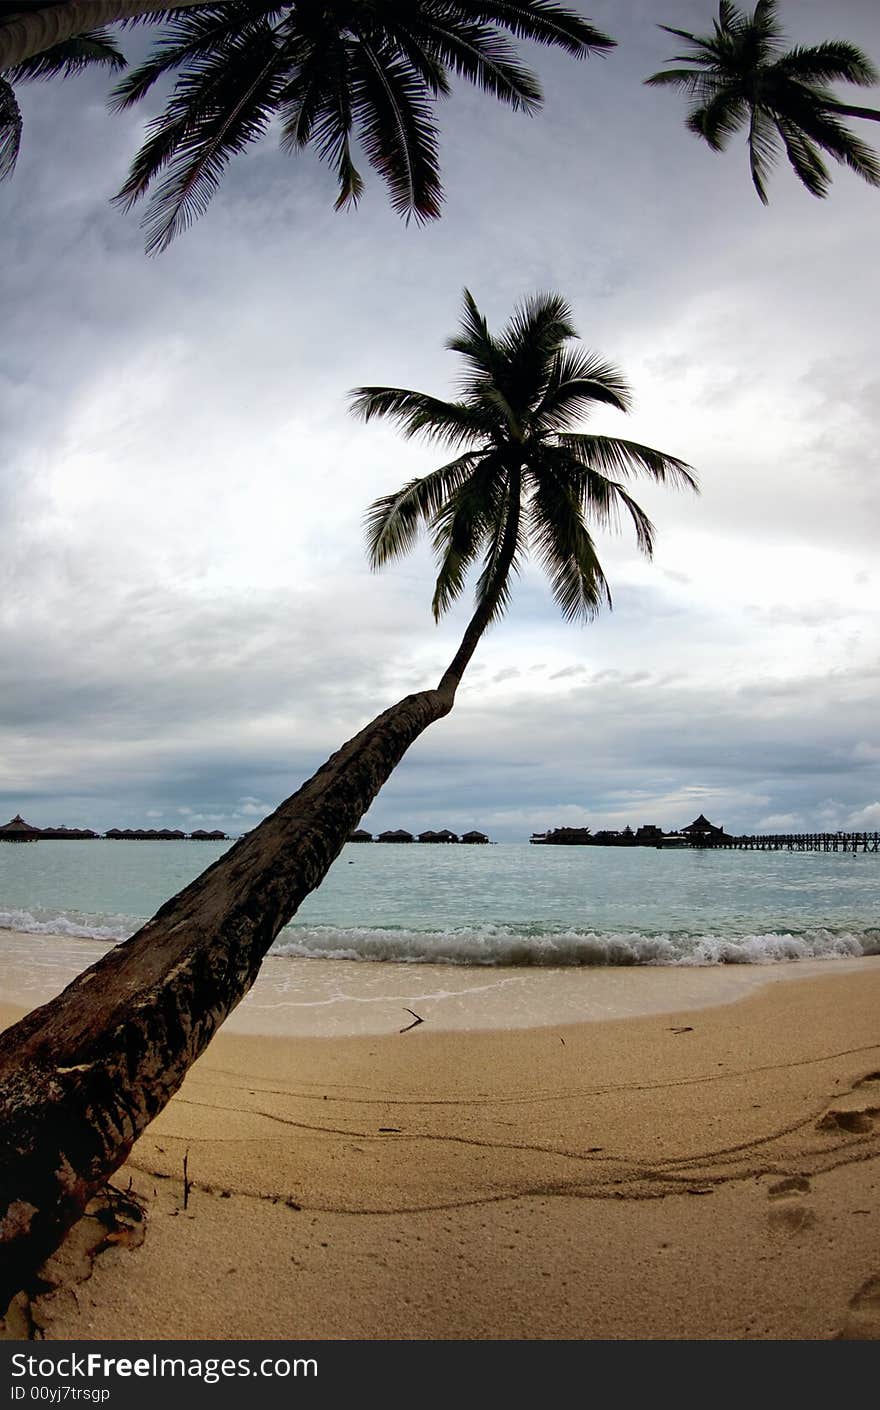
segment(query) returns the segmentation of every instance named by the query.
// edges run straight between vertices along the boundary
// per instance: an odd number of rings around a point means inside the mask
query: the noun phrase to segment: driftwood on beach
[[[142,929],[78,977],[59,996],[0,1034],[0,1316],[11,1296],[34,1281],[39,1266],[83,1211],[89,1199],[126,1159],[136,1139],[181,1085],[186,1072],[220,1025],[253,984],[267,949],[308,893],[320,883],[354,827],[412,742],[452,707],[458,677],[447,675],[438,689],[410,695],[375,720],[339,750],[293,796],[162,908]]]

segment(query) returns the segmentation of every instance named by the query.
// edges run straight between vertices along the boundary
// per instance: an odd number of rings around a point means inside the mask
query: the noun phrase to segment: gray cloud
[[[603,544],[616,610],[583,631],[560,623],[537,569],[522,576],[509,618],[489,633],[465,681],[455,713],[416,745],[368,816],[376,826],[480,826],[506,837],[563,821],[680,823],[701,809],[740,829],[794,816],[807,825],[874,817],[878,797],[876,545],[879,513],[876,315],[865,288],[875,240],[878,194],[840,172],[828,202],[813,202],[781,168],[765,211],[751,193],[742,144],[716,158],[686,133],[679,102],[640,83],[670,51],[654,21],[701,29],[712,7],[701,0],[608,4],[590,10],[622,43],[615,56],[581,65],[535,50],[548,98],[543,116],[530,122],[462,89],[443,109],[447,214],[430,230],[405,229],[374,185],[356,215],[332,214],[332,180],[313,158],[285,159],[269,143],[234,164],[207,216],[162,258],[146,260],[136,220],[110,207],[145,118],[106,114],[100,77],[22,90],[27,136],[19,173],[0,189],[0,520],[4,541],[0,611],[0,799],[39,820],[98,825],[187,817],[242,830],[279,801],[340,742],[401,693],[432,682],[454,650],[467,610],[434,628],[428,551],[374,579],[364,567],[360,515],[371,498],[434,463],[436,453],[347,418],[346,390],[373,380],[448,392],[456,365],[444,348],[466,283],[495,323],[533,288],[561,289],[587,342],[624,366],[637,395],[632,419],[602,413],[594,424],[683,454],[702,474],[699,500],[646,486],[642,498],[660,530],[656,565],[641,564],[626,537]],[[830,26],[880,58],[880,22],[875,7],[845,0]],[[803,0],[788,21],[804,43],[829,35],[827,5]]]

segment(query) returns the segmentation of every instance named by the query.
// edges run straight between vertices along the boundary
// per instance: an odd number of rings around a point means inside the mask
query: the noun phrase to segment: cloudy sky
[[[367,827],[479,827],[503,841],[557,824],[681,826],[700,811],[734,831],[880,826],[878,591],[880,379],[876,257],[880,193],[837,167],[830,199],[817,202],[780,166],[765,210],[752,192],[743,144],[715,157],[684,130],[681,99],[641,84],[676,47],[654,22],[707,30],[714,0],[593,0],[583,8],[621,47],[582,64],[534,48],[528,55],[547,92],[544,114],[529,120],[462,88],[442,108],[445,217],[428,230],[403,225],[374,181],[357,213],[333,214],[333,177],[310,155],[290,160],[269,139],[234,162],[208,214],[161,257],[146,258],[137,218],[109,206],[152,110],[110,116],[102,76],[20,88],[26,135],[17,174],[0,189],[0,514],[2,521],[0,810],[43,824],[252,827],[352,733],[402,694],[434,683],[456,647],[469,607],[433,626],[431,558],[426,550],[375,577],[365,566],[361,517],[370,500],[437,462],[437,453],[349,417],[347,390],[373,381],[453,395],[457,359],[444,349],[467,285],[496,327],[524,294],[553,288],[569,298],[582,339],[624,369],[636,394],[634,415],[599,414],[592,427],[640,439],[686,459],[701,475],[701,497],[646,488],[641,498],[659,528],[655,562],[641,560],[626,535],[601,542],[615,610],[585,628],[562,623],[537,568],[520,579],[508,617],[487,636],[462,685],[454,713],[418,742],[366,817]],[[848,37],[880,62],[880,13],[875,0],[788,0],[781,9],[793,40]],[[127,32],[123,46],[136,57],[146,38]]]

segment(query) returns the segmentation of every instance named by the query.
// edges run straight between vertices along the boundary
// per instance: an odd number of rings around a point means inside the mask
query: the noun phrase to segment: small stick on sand
[[[413,1015],[414,1022],[399,1030],[400,1033],[406,1033],[419,1024],[423,1023],[424,1021],[420,1016],[416,1014],[410,1009],[406,1007],[405,1011]]]
[[[188,1206],[188,1202],[191,1185],[188,1176],[188,1149],[183,1158],[183,1173],[184,1177],[183,1186],[183,1206],[185,1212]]]

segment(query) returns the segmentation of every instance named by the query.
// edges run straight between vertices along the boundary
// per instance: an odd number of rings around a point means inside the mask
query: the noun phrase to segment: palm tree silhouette
[[[716,151],[724,151],[735,134],[746,127],[752,181],[763,204],[768,202],[766,183],[770,169],[783,150],[804,187],[814,196],[826,197],[832,179],[821,153],[848,167],[872,185],[880,185],[880,162],[875,151],[847,128],[841,119],[851,117],[880,121],[880,110],[841,103],[826,85],[837,81],[868,87],[880,81],[880,73],[856,45],[840,40],[787,49],[775,0],[758,0],[752,15],[738,9],[732,0],[721,0],[712,34],[700,36],[664,25],[659,27],[687,42],[690,48],[669,62],[689,65],[662,70],[645,80],[649,85],[675,87],[693,99],[686,126]]]
[[[161,251],[206,208],[230,160],[278,122],[282,148],[292,152],[309,146],[336,171],[339,207],[356,204],[364,190],[359,151],[385,183],[396,212],[421,222],[439,216],[442,199],[434,103],[451,92],[450,74],[465,79],[514,108],[532,114],[542,105],[537,77],[520,61],[514,40],[523,39],[561,48],[576,59],[613,48],[615,42],[573,11],[550,0],[497,0],[492,5],[460,0],[301,0],[281,4],[250,0],[176,6],[170,12],[157,6],[106,2],[38,6],[0,18],[0,69],[19,76],[48,76],[46,43],[69,49],[95,36],[72,37],[85,20],[161,22],[164,26],[147,60],[127,75],[111,95],[111,107],[121,111],[142,100],[158,82],[175,73],[176,81],[162,113],[148,124],[147,136],[116,199],[127,209],[152,192],[145,218],[148,252]],[[8,83],[0,85],[0,177],[5,153],[9,170],[20,139],[20,116]]]
[[[380,415],[396,420],[405,434],[448,443],[464,453],[430,473],[375,501],[366,516],[370,563],[376,570],[413,547],[421,527],[429,529],[439,564],[432,607],[436,621],[463,594],[469,570],[480,560],[475,610],[458,650],[437,689],[453,694],[484,630],[509,604],[511,579],[532,549],[549,574],[552,592],[565,618],[587,620],[612,599],[588,524],[613,528],[622,510],[631,519],[640,549],[651,556],[654,527],[621,481],[637,474],[695,489],[694,477],[682,461],[634,441],[573,431],[572,424],[596,403],[628,411],[631,399],[621,372],[592,353],[568,346],[576,337],[567,303],[557,295],[539,295],[518,306],[501,336],[492,335],[470,292],[465,291],[461,330],[446,346],[463,357],[467,371],[460,398],[447,402],[419,392],[389,387],[364,387],[353,393],[353,410],[367,420]]]
[[[555,597],[567,617],[590,617],[610,595],[586,521],[609,526],[618,508],[631,515],[641,549],[651,552],[652,526],[620,481],[642,471],[657,482],[694,486],[693,476],[683,461],[636,443],[571,431],[578,414],[597,402],[626,410],[629,395],[620,372],[596,357],[568,347],[575,335],[566,303],[552,294],[534,298],[519,307],[501,336],[491,335],[472,298],[467,294],[461,332],[449,345],[465,359],[468,381],[460,399],[448,402],[403,389],[366,387],[354,392],[354,410],[365,417],[391,415],[408,435],[425,434],[451,443],[462,452],[455,460],[376,502],[368,512],[368,540],[374,566],[407,549],[424,522],[432,529],[440,561],[434,604],[437,615],[461,594],[469,567],[481,558],[476,607],[457,653],[436,687],[409,695],[367,724],[271,815],[156,913],[142,929],[73,981],[58,997],[0,1034],[0,1306],[24,1284],[176,1089],[219,1025],[250,988],[274,938],[326,872],[411,743],[452,708],[458,683],[483,631],[507,604],[511,576],[530,548],[546,563]]]

